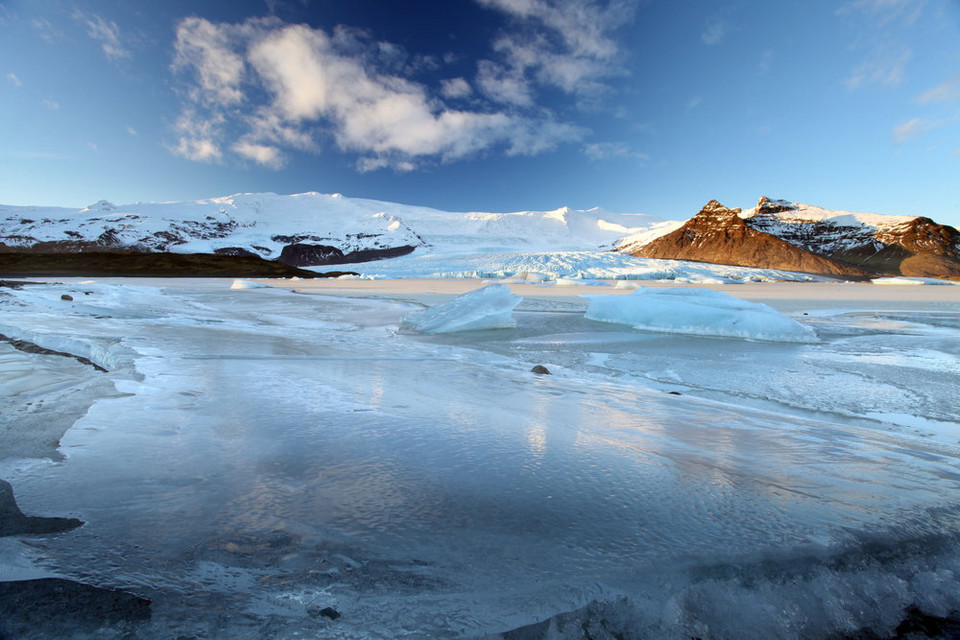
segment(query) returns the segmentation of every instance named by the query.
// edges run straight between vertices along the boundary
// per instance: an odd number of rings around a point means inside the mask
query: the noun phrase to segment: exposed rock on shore
[[[107,625],[118,627],[149,619],[151,614],[150,601],[124,591],[101,588],[69,580],[53,578],[0,582],[0,638],[18,639],[75,637],[78,633],[91,634]]]
[[[116,252],[42,253],[30,251],[0,252],[0,273],[10,277],[66,276],[111,277],[131,276],[138,277],[298,277],[302,278],[335,277],[346,272],[319,273],[249,255],[195,254]]]
[[[73,529],[84,524],[81,520],[73,518],[27,516],[21,511],[16,502],[12,487],[8,482],[0,479],[0,536],[5,536],[27,534],[42,534],[57,533]]]

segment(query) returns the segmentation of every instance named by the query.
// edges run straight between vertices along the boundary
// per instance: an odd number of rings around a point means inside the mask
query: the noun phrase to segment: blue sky
[[[960,226],[960,1],[956,0],[708,0],[350,0],[193,0],[139,1],[1,0],[0,22],[0,203],[82,206],[102,198],[118,203],[197,199],[241,192],[336,193],[456,210],[509,211],[569,206],[687,218],[710,199],[745,208],[764,195],[846,210],[926,216]]]

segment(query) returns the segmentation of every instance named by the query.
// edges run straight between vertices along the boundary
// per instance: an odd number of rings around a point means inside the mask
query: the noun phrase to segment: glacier
[[[63,278],[0,291],[0,334],[87,358],[109,370],[102,372],[60,356],[24,353],[0,341],[0,435],[26,421],[59,421],[65,431],[55,457],[14,448],[0,450],[0,476],[12,484],[25,514],[80,518],[85,525],[60,535],[0,537],[0,580],[59,577],[133,592],[152,601],[150,620],[93,630],[65,627],[50,619],[22,637],[173,638],[476,638],[557,637],[757,638],[817,638],[892,633],[911,605],[938,617],[960,609],[960,449],[955,391],[960,383],[960,291],[954,287],[884,287],[823,282],[712,284],[726,294],[768,306],[816,334],[817,341],[782,342],[644,331],[586,317],[598,288],[545,283],[535,275],[520,282],[364,280],[272,281],[112,279]],[[498,307],[458,296],[487,286],[510,310],[513,325],[493,331],[404,331],[404,319],[451,304],[459,318]],[[701,283],[687,297],[716,305]],[[610,286],[603,295],[628,300],[637,294]],[[70,395],[70,411],[48,413],[53,405]],[[547,365],[553,376],[531,375],[534,364]]]

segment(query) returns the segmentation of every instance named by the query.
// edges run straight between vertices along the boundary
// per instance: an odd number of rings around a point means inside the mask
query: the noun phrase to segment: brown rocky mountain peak
[[[843,265],[794,245],[771,234],[751,228],[740,215],[741,209],[726,207],[716,200],[711,200],[692,218],[681,227],[670,233],[631,251],[634,256],[653,258],[689,260],[693,261],[804,272],[835,277],[860,278],[867,277],[867,273],[859,268]]]

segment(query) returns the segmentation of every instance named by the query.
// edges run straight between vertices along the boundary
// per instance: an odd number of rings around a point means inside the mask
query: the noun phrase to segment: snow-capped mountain
[[[199,253],[255,256],[293,266],[315,266],[361,262],[398,256],[437,245],[449,249],[476,250],[480,249],[575,250],[606,248],[622,237],[663,222],[652,217],[635,214],[615,214],[596,209],[581,211],[565,208],[542,212],[492,213],[451,213],[430,208],[316,193],[294,195],[244,194],[198,201],[121,205],[101,201],[79,210],[43,207],[0,207],[0,250],[42,252],[143,252]]]
[[[282,275],[276,269],[354,264],[404,256],[432,263],[430,273],[462,272],[439,264],[462,264],[465,258],[509,256],[500,269],[487,265],[478,271],[509,274],[518,270],[524,256],[577,256],[577,268],[547,270],[558,278],[581,274],[584,251],[597,258],[634,256],[799,272],[846,278],[865,278],[876,274],[960,278],[960,232],[922,217],[851,213],[762,197],[756,207],[740,211],[713,201],[687,222],[667,221],[648,215],[613,213],[598,209],[506,212],[448,212],[426,207],[311,192],[297,195],[243,194],[196,201],[115,205],[104,200],[82,209],[0,206],[0,254],[20,261],[4,271],[27,273],[42,260],[57,262],[56,269],[82,273],[97,256],[99,273],[129,273],[131,267],[164,256],[179,263],[179,273],[195,274],[195,262],[187,262],[187,254],[217,261],[218,269],[231,260],[247,262],[251,274],[268,261],[271,275]],[[68,253],[73,266],[65,268]]]
[[[727,208],[714,200],[707,204],[698,214],[670,233],[651,239],[643,237],[624,237],[617,249],[641,257],[690,260],[753,267],[782,269],[842,277],[868,277],[876,274],[931,277],[960,277],[960,233],[952,227],[938,224],[925,217],[852,213],[762,197],[754,208],[744,210]]]

